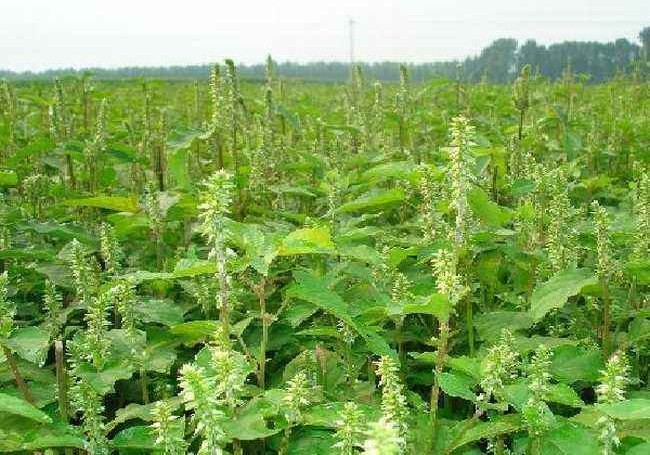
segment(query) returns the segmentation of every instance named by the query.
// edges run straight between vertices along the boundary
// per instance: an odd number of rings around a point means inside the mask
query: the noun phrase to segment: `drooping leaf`
[[[576,295],[586,286],[598,283],[596,279],[591,271],[584,269],[578,269],[576,270],[567,270],[559,273],[546,282],[536,288],[531,297],[531,304],[530,313],[535,321],[539,321],[550,311],[565,305],[569,297]]]
[[[478,187],[473,187],[468,194],[468,201],[473,214],[481,221],[486,224],[492,226],[502,226],[509,221],[511,217],[507,209],[500,206],[491,200],[485,191]]]
[[[634,398],[612,404],[596,404],[596,408],[600,411],[618,420],[627,420],[650,419],[650,399],[638,398]]]
[[[283,239],[278,251],[279,256],[286,256],[302,254],[326,254],[335,252],[335,246],[332,241],[329,229],[325,227],[318,227],[316,228],[309,228],[299,229],[290,233]]]
[[[49,347],[50,339],[49,333],[45,330],[35,326],[30,326],[15,330],[10,338],[6,341],[6,345],[17,354],[24,359],[39,365],[45,360],[45,356]]]
[[[0,170],[0,187],[10,187],[17,186],[18,182],[18,178],[17,174],[13,171],[9,170]]]
[[[28,402],[20,398],[0,392],[0,412],[17,415],[42,423],[51,423],[52,419],[42,411]]]
[[[401,314],[430,314],[435,316],[439,320],[444,322],[449,320],[450,314],[452,310],[451,304],[447,297],[438,293],[434,293],[427,297],[422,304],[414,303],[404,305],[401,310]]]
[[[443,391],[448,395],[461,398],[473,402],[476,400],[476,396],[471,389],[475,384],[474,380],[462,375],[444,372],[436,376],[438,383]]]
[[[400,203],[405,199],[405,193],[400,189],[391,189],[389,190],[382,190],[363,195],[355,200],[344,204],[337,209],[337,212],[342,213],[365,212],[374,212],[394,207]]]
[[[597,381],[600,376],[600,372],[604,367],[601,354],[595,350],[589,350],[570,345],[557,347],[554,351],[550,372],[554,378],[564,383],[569,384],[580,380],[592,382]]]
[[[151,299],[138,302],[135,308],[136,312],[136,316],[140,321],[157,323],[171,326],[182,323],[184,311],[179,305],[169,300]]]
[[[528,312],[506,311],[498,311],[494,312],[477,314],[474,320],[474,325],[481,339],[486,340],[495,340],[499,338],[503,329],[507,329],[513,332],[530,328],[534,322],[531,316]]]
[[[137,199],[132,197],[112,196],[97,196],[95,197],[76,199],[69,199],[62,202],[62,205],[73,207],[93,207],[100,208],[122,212],[128,212],[135,213],[139,211]]]
[[[0,452],[9,452],[32,451],[64,447],[84,449],[85,445],[85,441],[82,433],[80,429],[59,421],[51,423],[36,423],[32,420],[16,415],[1,414],[0,418],[2,423],[0,427]]]
[[[600,453],[601,449],[598,443],[598,438],[590,431],[586,428],[578,424],[568,421],[564,421],[556,428],[546,433],[541,437],[540,446],[542,455],[591,455]]]
[[[479,421],[474,422],[469,425],[465,422],[458,423],[452,434],[456,434],[449,442],[445,450],[446,453],[450,453],[466,444],[486,438],[491,438],[501,434],[506,434],[520,430],[524,425],[519,415],[507,415],[501,417],[497,420],[485,422]]]
[[[111,445],[116,449],[120,451],[139,449],[142,450],[147,450],[156,447],[155,439],[156,439],[154,432],[147,426],[134,426],[125,429],[117,433],[111,441]]]

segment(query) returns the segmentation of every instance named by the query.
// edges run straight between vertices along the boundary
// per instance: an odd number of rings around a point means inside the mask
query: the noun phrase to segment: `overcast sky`
[[[572,40],[608,41],[621,37],[636,41],[639,30],[650,24],[650,0],[449,0],[175,0],[0,0],[0,69],[31,70],[66,67],[107,67],[205,63],[228,57],[244,63],[261,62],[269,52],[278,61],[348,60],[348,19],[355,18],[355,55],[357,60],[370,61],[390,60],[419,62],[458,58],[478,53],[486,44],[499,37],[532,38],[544,43]]]

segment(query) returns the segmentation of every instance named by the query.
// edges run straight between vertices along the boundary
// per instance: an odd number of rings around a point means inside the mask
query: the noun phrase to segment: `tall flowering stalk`
[[[155,437],[155,445],[162,453],[162,455],[182,455],[186,453],[187,444],[184,439],[184,421],[173,414],[173,408],[168,402],[164,401],[157,402],[152,412],[153,423],[149,426]]]
[[[450,165],[451,203],[455,213],[455,226],[454,237],[456,248],[463,248],[467,241],[467,237],[471,221],[471,211],[468,202],[467,196],[471,179],[471,175],[469,167],[471,156],[471,148],[474,144],[474,128],[466,117],[460,116],[452,119],[451,126],[451,146],[449,150]]]
[[[549,391],[551,376],[549,372],[551,363],[552,353],[545,346],[540,345],[535,352],[531,361],[528,372],[528,376],[530,397],[525,404],[522,412],[525,423],[528,429],[529,439],[529,448],[531,455],[539,454],[541,449],[540,444],[540,437],[549,427],[549,416],[550,412],[546,403],[547,395]]]
[[[103,414],[104,410],[103,398],[92,386],[88,380],[81,376],[80,371],[80,367],[87,355],[85,351],[87,347],[86,342],[71,341],[67,343],[70,375],[72,379],[72,385],[70,389],[71,404],[74,411],[81,413],[81,417],[82,427],[88,439],[86,442],[86,449],[90,454],[97,455],[109,455],[110,451]]]
[[[9,84],[5,79],[0,82],[0,112],[5,117],[8,130],[8,140],[6,150],[0,151],[0,165],[12,153],[16,146],[16,139],[17,105],[15,96]]]
[[[7,341],[11,335],[14,329],[14,317],[16,313],[15,305],[9,299],[9,279],[7,271],[0,273],[0,346],[9,366],[17,386],[26,401],[34,404],[34,399],[18,368],[12,351],[7,345]]]
[[[636,220],[635,225],[635,231],[633,251],[633,257],[638,259],[647,258],[650,254],[650,174],[646,172],[640,176],[635,193],[634,212]]]
[[[420,209],[423,221],[422,226],[423,241],[432,242],[437,239],[446,238],[449,232],[449,227],[440,213],[437,209],[436,205],[442,193],[442,189],[440,184],[436,179],[431,167],[424,164],[420,166],[420,192],[422,196],[422,204]]]
[[[310,404],[310,390],[311,385],[309,380],[305,371],[301,371],[295,374],[293,378],[287,381],[287,385],[286,392],[283,398],[284,413],[289,425],[284,431],[283,437],[278,452],[281,455],[287,454],[290,435],[293,427],[302,423],[303,417],[302,410]]]
[[[239,106],[240,100],[239,85],[235,63],[230,59],[225,60],[226,71],[224,75],[223,85],[225,102],[223,106],[224,110],[223,120],[227,146],[232,155],[234,170],[235,175],[239,166],[238,145],[239,115]]]
[[[214,380],[208,376],[204,369],[191,364],[186,364],[180,369],[181,379],[180,383],[181,391],[181,397],[186,404],[186,408],[193,411],[193,419],[195,423],[195,435],[202,438],[202,443],[198,454],[213,455],[220,455],[224,453],[223,447],[226,443],[226,437],[223,427],[223,422],[226,418],[225,414],[219,409],[214,392]]]
[[[601,376],[600,383],[596,388],[597,397],[599,403],[612,404],[625,400],[625,389],[629,382],[629,367],[627,359],[624,353],[620,352],[615,352],[607,361],[605,370],[601,370]],[[612,455],[616,452],[616,448],[621,444],[616,432],[615,420],[607,415],[604,415],[596,422],[601,431],[599,437],[601,443],[603,455]]]
[[[64,323],[62,320],[62,311],[63,309],[62,296],[57,292],[55,284],[48,279],[45,284],[45,293],[43,301],[47,317],[47,322],[50,328],[51,338],[57,338]]]
[[[519,76],[515,81],[513,88],[513,102],[520,115],[519,123],[518,137],[520,141],[522,138],[524,118],[526,112],[530,106],[530,76],[531,68],[528,64],[524,65]]]
[[[400,150],[403,152],[409,152],[410,144],[409,126],[411,113],[411,98],[409,76],[407,66],[402,64],[400,67],[400,79],[399,88],[396,97],[396,112],[399,117],[399,140]]]
[[[72,274],[73,284],[77,298],[83,305],[88,306],[99,285],[94,261],[86,258],[87,252],[83,245],[77,240],[73,239],[69,247],[68,263]]]
[[[548,177],[551,181],[551,198],[548,210],[550,220],[547,229],[546,248],[550,263],[551,273],[557,273],[567,268],[574,267],[577,263],[576,233],[572,221],[575,211],[572,206],[568,193],[568,182],[564,173],[560,170],[551,172]]]
[[[72,133],[72,120],[66,104],[66,99],[61,81],[57,77],[54,82],[54,97],[53,104],[49,107],[50,127],[50,132],[54,143],[61,144],[68,140]],[[65,155],[67,179],[71,188],[76,187],[76,181],[73,162],[70,153],[66,151]]]
[[[347,402],[344,406],[340,414],[340,420],[336,422],[337,428],[335,435],[337,441],[333,446],[340,455],[352,455],[356,452],[356,448],[360,443],[360,438],[362,430],[362,421],[363,415],[357,404],[353,402]]]
[[[465,296],[469,290],[464,283],[462,276],[458,274],[457,270],[458,264],[458,256],[453,252],[446,249],[440,249],[432,261],[432,265],[438,292],[444,296],[449,300],[452,311]],[[449,317],[439,319],[439,330],[438,337],[434,340],[437,348],[435,361],[434,380],[432,387],[430,401],[430,408],[432,425],[435,429],[437,418],[438,403],[440,392],[440,386],[437,378],[443,371],[448,351],[449,338],[451,334]]]
[[[100,104],[96,118],[95,132],[93,138],[86,143],[85,155],[88,177],[88,189],[93,195],[97,190],[98,171],[99,173],[98,165],[106,150],[107,146],[106,141],[107,137],[106,124],[106,116],[107,102],[104,98]]]
[[[232,193],[234,188],[231,175],[223,170],[218,170],[203,184],[204,188],[200,195],[200,202],[199,209],[202,222],[202,231],[210,248],[209,258],[215,261],[217,267],[216,276],[219,286],[219,291],[217,295],[217,306],[220,312],[220,319],[225,328],[227,334],[229,329],[230,312],[231,280],[227,269],[230,258],[234,253],[226,246],[227,234],[226,222],[233,199]]]
[[[86,330],[82,334],[83,353],[82,357],[86,360],[92,363],[95,368],[102,369],[110,352],[111,344],[108,334],[110,323],[108,317],[113,303],[109,292],[103,292],[93,297],[89,300],[84,320],[87,326]]]
[[[120,273],[124,257],[124,253],[117,239],[114,228],[109,223],[102,223],[100,227],[100,251],[102,259],[104,263],[106,274],[110,277],[115,277]]]
[[[399,371],[399,363],[393,358],[389,356],[382,356],[377,363],[377,371],[379,378],[379,384],[382,390],[382,398],[381,407],[382,415],[385,420],[393,423],[397,428],[400,436],[404,437],[408,429],[407,416],[408,418],[408,410],[404,387],[401,381]]]
[[[609,283],[615,267],[609,229],[609,218],[607,212],[604,207],[600,206],[595,200],[592,204],[595,224],[594,233],[596,238],[597,250],[597,274],[602,288],[603,296],[602,331],[602,336],[603,352],[608,355],[610,347],[610,302]]]
[[[503,329],[499,342],[489,348],[481,364],[481,376],[480,385],[482,392],[478,397],[479,406],[483,403],[489,403],[492,397],[500,399],[504,386],[510,383],[517,378],[520,365],[519,355],[515,349],[514,344],[514,339],[511,333],[508,329]]]
[[[163,250],[164,244],[163,240],[164,220],[164,215],[162,209],[160,200],[159,189],[157,185],[150,181],[149,181],[145,189],[143,204],[145,213],[149,216],[149,226],[151,234],[155,242],[156,248],[156,265],[159,270],[162,266],[163,260]]]
[[[379,421],[371,423],[366,433],[366,439],[363,445],[363,454],[368,455],[398,455],[402,454],[405,441],[400,435],[398,426],[393,422],[383,417]]]

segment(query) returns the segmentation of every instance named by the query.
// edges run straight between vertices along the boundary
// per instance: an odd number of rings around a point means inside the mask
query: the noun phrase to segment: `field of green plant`
[[[356,68],[348,85],[321,84],[282,79],[269,59],[266,82],[239,81],[233,62],[214,66],[210,81],[98,81],[89,76],[44,82],[11,82],[0,86],[0,451],[39,454],[422,454],[650,454],[650,84],[632,76],[587,86],[568,69],[561,80],[549,83],[525,66],[513,85],[466,84],[461,80],[436,80],[411,85],[405,67],[399,84],[372,83]]]

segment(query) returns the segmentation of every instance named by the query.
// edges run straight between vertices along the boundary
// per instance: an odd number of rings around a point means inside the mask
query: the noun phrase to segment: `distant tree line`
[[[558,79],[569,69],[575,74],[586,74],[590,82],[598,82],[610,79],[620,73],[642,72],[647,78],[650,55],[650,27],[646,27],[639,34],[640,46],[623,38],[608,43],[568,41],[547,46],[530,39],[521,45],[514,39],[504,38],[494,41],[478,55],[463,60],[413,64],[408,64],[412,81],[422,81],[434,78],[460,78],[473,83],[483,80],[500,83],[513,81],[522,65],[529,64],[536,73],[553,80]],[[0,78],[29,80],[78,75],[89,71],[96,79],[115,80],[130,78],[156,78],[172,80],[207,79],[210,72],[210,64],[204,65],[145,67],[126,67],[114,69],[90,68],[81,70],[69,69],[50,70],[36,73],[0,71]],[[350,77],[350,64],[342,62],[321,62],[305,63],[285,62],[277,64],[277,72],[281,76],[309,81],[332,82],[346,82]],[[399,64],[395,62],[378,62],[374,63],[361,63],[365,74],[374,79],[391,82],[399,80]],[[265,76],[265,65],[261,63],[253,65],[239,65],[240,76],[245,79],[262,80]]]

